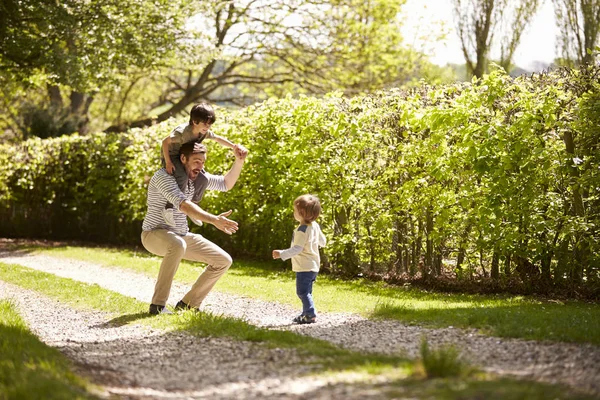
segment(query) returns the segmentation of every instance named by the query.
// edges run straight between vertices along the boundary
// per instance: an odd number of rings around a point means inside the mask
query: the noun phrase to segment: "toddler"
[[[293,319],[294,324],[308,324],[316,322],[316,313],[312,293],[313,284],[319,271],[320,263],[319,247],[326,247],[326,239],[316,221],[321,211],[320,201],[316,196],[305,194],[297,198],[294,202],[294,217],[300,224],[293,234],[292,244],[290,248],[283,250],[272,250],[272,258],[285,260],[292,258],[292,269],[296,274],[296,292],[302,303],[303,309],[301,314]]]

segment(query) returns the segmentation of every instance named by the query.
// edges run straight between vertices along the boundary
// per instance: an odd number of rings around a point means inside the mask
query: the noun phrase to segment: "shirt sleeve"
[[[288,249],[281,251],[280,256],[280,258],[284,261],[289,259],[301,253],[304,247],[297,245],[294,246]]]
[[[156,175],[156,188],[165,198],[169,202],[178,210],[182,202],[186,200],[185,195],[181,191],[178,185],[174,176],[168,174],[165,170],[161,170],[161,172]]]
[[[322,231],[319,225],[315,223],[318,231],[318,243],[319,247],[324,247],[327,245],[327,241],[326,238],[322,232]]]
[[[182,139],[183,131],[179,129],[179,127],[174,128],[169,135],[169,139],[170,138],[172,143],[181,144],[182,144]]]
[[[286,260],[296,255],[301,253],[305,246],[307,239],[308,241],[308,236],[307,232],[308,226],[306,225],[300,225],[294,233],[292,244],[291,248],[282,251],[280,255],[282,260]]]
[[[215,133],[210,130],[208,132],[207,130],[205,137],[203,138],[207,139],[211,139],[214,140],[215,138]]]
[[[224,192],[228,191],[227,187],[226,186],[224,176],[220,175],[215,175],[205,172],[205,175],[208,181],[206,189],[211,190],[215,190]]]

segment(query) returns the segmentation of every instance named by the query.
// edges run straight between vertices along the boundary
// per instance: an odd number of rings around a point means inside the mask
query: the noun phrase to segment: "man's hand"
[[[234,233],[238,230],[238,222],[234,221],[227,218],[232,213],[232,209],[228,211],[218,215],[213,223],[216,228],[230,235]]]
[[[248,149],[241,145],[237,144],[235,144],[233,149],[235,157],[244,161],[248,154]]]
[[[272,254],[273,259],[280,259],[281,257],[281,250],[274,250],[273,249]]]

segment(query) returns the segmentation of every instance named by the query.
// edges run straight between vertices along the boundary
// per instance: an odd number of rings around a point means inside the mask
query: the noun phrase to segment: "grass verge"
[[[592,344],[600,345],[600,305],[574,301],[570,302],[543,300],[522,296],[479,295],[436,293],[413,288],[397,287],[361,279],[348,281],[320,275],[314,289],[315,300],[319,310],[333,312],[354,312],[370,318],[387,318],[430,327],[446,327],[475,328],[493,336]],[[241,261],[236,261],[231,269],[217,284],[218,291],[299,306],[299,302],[295,294],[294,276],[287,264]],[[34,246],[16,246],[12,249],[58,257],[70,258],[133,271],[153,277],[157,276],[160,259],[144,251],[96,247],[61,246],[52,247]],[[190,284],[194,282],[203,269],[197,264],[183,261],[175,278],[180,282]]]
[[[91,392],[91,386],[83,379],[71,372],[69,362],[59,351],[46,345],[30,332],[12,302],[0,299],[0,399],[92,399],[97,397]]]

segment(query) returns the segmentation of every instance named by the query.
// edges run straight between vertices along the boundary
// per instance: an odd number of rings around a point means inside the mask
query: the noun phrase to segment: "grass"
[[[479,380],[441,379],[396,382],[396,389],[390,390],[387,394],[388,398],[413,398],[443,400],[534,400],[576,400],[593,399],[594,397],[579,393],[569,392],[558,386],[526,382],[508,379]]]
[[[469,375],[469,367],[461,358],[458,350],[454,345],[444,346],[437,349],[432,349],[426,339],[422,338],[420,349],[421,360],[420,360],[424,373],[427,378],[435,378],[458,377]]]
[[[30,332],[16,310],[14,304],[3,299],[0,303],[0,399],[88,399],[97,398],[91,392],[91,386],[87,382],[70,371],[70,365],[66,358],[57,350],[46,345]]]
[[[395,287],[379,282],[373,282],[362,279],[347,281],[320,274],[314,289],[316,305],[320,311],[358,313],[369,318],[386,318],[429,327],[446,327],[475,328],[492,336],[595,344],[600,346],[600,305],[573,301],[555,302],[522,296],[494,296],[436,293],[413,288]],[[218,291],[299,306],[299,301],[295,294],[294,276],[288,264],[244,261],[235,261],[231,269],[219,282],[216,287]],[[15,249],[58,257],[70,258],[138,272],[153,277],[157,276],[160,259],[144,251],[94,247],[57,246],[53,247],[33,246],[20,246]],[[176,281],[192,284],[202,270],[198,265],[184,261],[177,272]]]
[[[505,398],[562,399],[591,399],[591,397],[574,393],[571,389],[560,386],[497,378],[481,373],[457,374],[458,378],[421,380],[415,372],[415,363],[402,357],[359,353],[340,348],[328,342],[285,331],[270,330],[253,326],[239,319],[189,311],[184,313],[152,317],[146,312],[147,304],[126,296],[92,285],[56,276],[17,265],[0,263],[0,280],[33,290],[61,301],[74,308],[99,310],[112,313],[113,317],[107,324],[122,325],[132,323],[142,323],[161,329],[186,331],[198,336],[227,337],[234,339],[256,342],[269,347],[294,349],[315,367],[314,373],[329,373],[352,372],[361,376],[358,385],[365,385],[382,376],[393,377],[392,385],[381,389],[382,398],[393,398],[400,392],[414,398],[478,399],[482,398],[497,399]],[[0,383],[4,377],[16,375],[16,362],[2,364],[8,370],[0,376]],[[31,345],[12,348],[16,355],[28,353]],[[77,395],[69,395],[62,398],[78,398]],[[511,396],[499,396],[494,393],[503,393]],[[552,397],[543,397],[548,393]],[[2,348],[2,358],[5,352]],[[51,381],[55,375],[50,375]],[[7,390],[14,390],[9,386]]]

